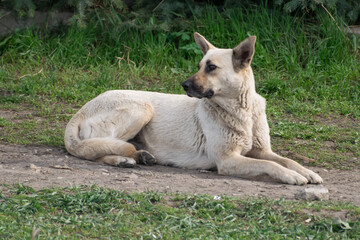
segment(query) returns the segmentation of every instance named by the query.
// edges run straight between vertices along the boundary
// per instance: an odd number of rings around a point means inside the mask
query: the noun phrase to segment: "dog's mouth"
[[[195,97],[200,99],[205,97],[206,98],[210,99],[214,94],[215,93],[211,90],[206,91],[205,93],[201,94],[197,92],[191,91],[186,91],[187,95],[190,97]]]
[[[200,87],[197,87],[199,86],[193,84],[191,81],[187,80],[182,85],[186,93],[189,97],[195,97],[200,99],[205,97],[210,99],[214,95],[214,91],[211,89],[209,89],[205,91]]]

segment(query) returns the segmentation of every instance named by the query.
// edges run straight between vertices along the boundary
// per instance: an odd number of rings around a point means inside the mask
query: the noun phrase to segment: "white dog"
[[[199,63],[199,71],[183,83],[183,87],[188,96],[139,91],[116,90],[105,92],[89,102],[78,111],[67,125],[65,133],[65,145],[69,153],[80,158],[100,161],[111,165],[130,167],[138,163],[150,165],[155,163],[193,169],[208,169],[216,167],[219,174],[237,176],[246,178],[266,174],[279,181],[290,184],[323,183],[322,177],[292,160],[280,156],[272,152],[270,142],[269,129],[265,112],[265,99],[256,93],[253,73],[250,65],[254,54],[256,37],[252,36],[246,39],[233,49],[220,49],[215,47],[199,34],[195,32],[195,41],[202,51],[204,56]]]

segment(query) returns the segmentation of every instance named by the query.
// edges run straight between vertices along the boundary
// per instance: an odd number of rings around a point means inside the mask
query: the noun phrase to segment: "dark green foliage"
[[[41,0],[37,1],[31,0],[4,0],[0,5],[9,9],[17,11],[20,17],[27,16],[33,17],[35,10],[46,11],[55,11],[67,9],[73,9],[76,14],[73,19],[81,26],[85,24],[89,14],[95,9],[107,9],[110,11],[122,12],[129,9],[138,16],[146,16],[155,15],[164,22],[164,27],[169,24],[176,23],[181,25],[184,22],[176,22],[176,16],[180,15],[184,16],[197,15],[201,10],[200,6],[206,3],[215,4],[226,7],[238,7],[243,4],[248,5],[252,4],[254,1],[236,1],[230,0],[226,1],[207,1],[195,0],[181,1],[182,0],[173,1],[133,0],[135,1],[117,0],[51,0]],[[344,16],[350,23],[358,23],[360,14],[360,2],[357,0],[274,0],[275,4],[274,9],[278,5],[282,6],[285,11],[292,13],[299,10],[302,14],[311,13],[320,8],[328,9],[332,12],[336,12],[340,15]],[[255,1],[257,5],[267,4],[269,1]]]
[[[359,19],[360,13],[360,1],[356,0],[275,0],[275,4],[283,6],[284,10],[291,13],[297,11],[297,10],[303,13],[307,13],[311,12],[311,13],[320,8],[326,9],[326,11],[336,12],[340,15],[344,16],[349,22],[354,24],[359,23],[360,17]]]

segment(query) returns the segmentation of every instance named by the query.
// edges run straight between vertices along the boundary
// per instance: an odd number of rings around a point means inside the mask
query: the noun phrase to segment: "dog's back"
[[[146,150],[155,155],[158,163],[166,165],[172,165],[180,167],[193,168],[211,168],[215,166],[215,162],[209,162],[205,155],[206,141],[199,120],[199,112],[198,107],[199,99],[190,98],[184,95],[167,94],[151,92],[124,90],[114,90],[103,93],[89,102],[71,119],[66,128],[65,133],[65,145],[67,149],[72,155],[91,160],[95,160],[107,155],[115,155],[116,151],[109,146],[122,149],[121,145],[130,140],[135,139]]]

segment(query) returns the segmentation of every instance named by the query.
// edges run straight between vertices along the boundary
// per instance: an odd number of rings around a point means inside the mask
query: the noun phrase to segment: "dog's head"
[[[200,98],[211,98],[215,96],[237,97],[241,88],[244,86],[244,82],[249,78],[249,72],[252,73],[250,66],[255,50],[255,45],[256,37],[254,36],[248,37],[233,49],[220,49],[215,47],[202,36],[198,33],[194,34],[195,41],[203,53],[203,58],[198,64],[198,72],[186,80],[182,85],[188,96]]]

